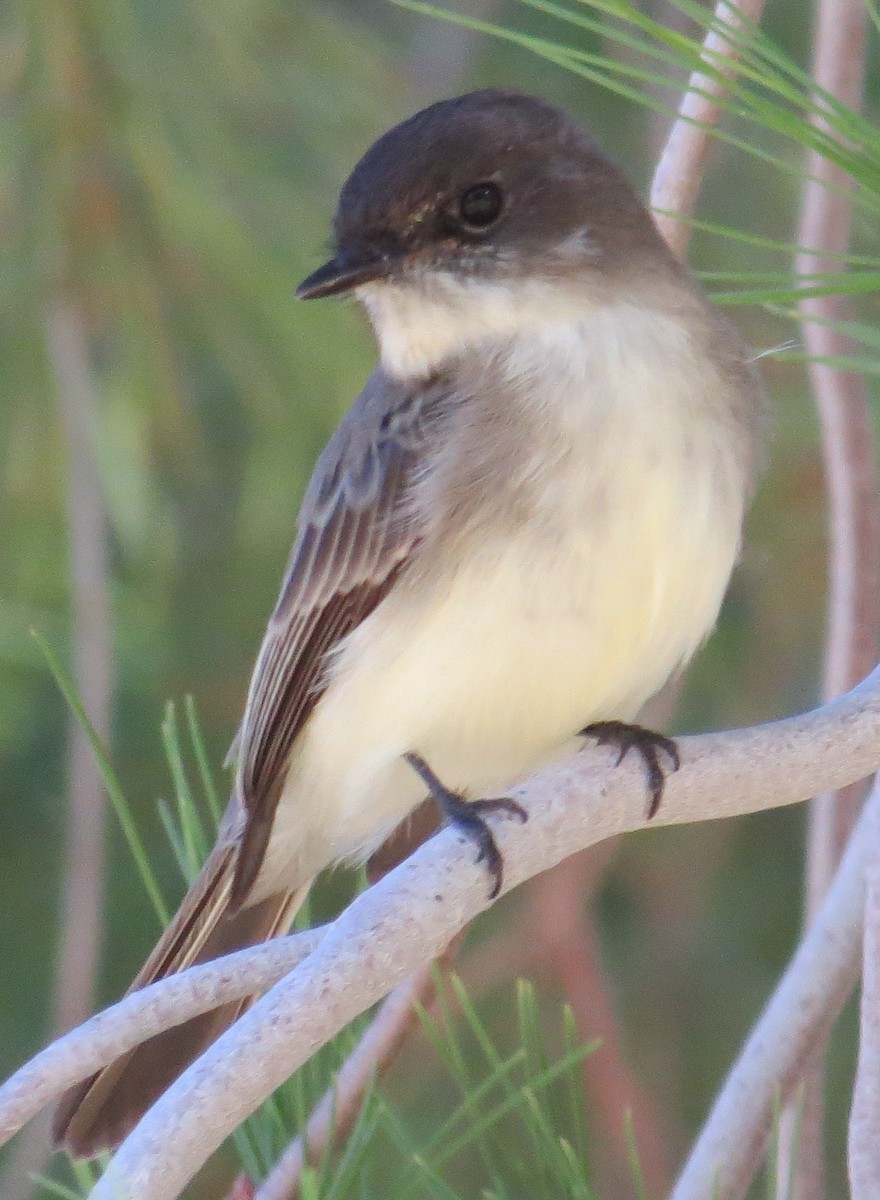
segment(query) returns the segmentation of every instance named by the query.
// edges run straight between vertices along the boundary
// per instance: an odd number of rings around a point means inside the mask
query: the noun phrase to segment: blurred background
[[[65,951],[82,965],[80,991],[52,1003],[65,907],[88,902],[88,885],[65,892],[67,817],[72,800],[91,812],[95,785],[89,758],[77,750],[69,712],[31,631],[42,633],[72,676],[109,751],[170,903],[183,889],[155,807],[172,790],[160,732],[167,701],[194,697],[216,775],[236,728],[251,667],[286,559],[300,498],[315,457],[371,369],[375,350],[364,319],[349,302],[295,303],[294,287],[323,257],[338,188],[365,147],[393,122],[439,97],[484,85],[515,86],[558,102],[589,127],[645,191],[668,120],[517,46],[376,0],[13,0],[0,9],[0,845],[0,1072],[4,1077],[63,1025],[122,991],[154,942],[158,925],[113,814],[105,816],[106,864],[86,814],[73,822],[87,843],[84,873],[103,893],[94,998],[88,934]],[[632,836],[579,868],[596,895],[595,944],[631,1078],[621,1081],[620,1105],[641,1103],[662,1145],[657,1179],[679,1159],[793,945],[801,922],[802,810]],[[815,417],[802,364],[764,361],[777,421],[772,459],[749,522],[747,544],[716,633],[689,675],[671,727],[684,732],[766,720],[811,705],[817,697],[825,599],[824,504]],[[783,243],[795,241],[799,178],[717,142],[701,199],[699,218]],[[461,967],[489,1024],[505,1025],[514,976],[534,970],[516,927],[530,898],[517,892],[472,929]],[[458,0],[462,12],[529,33],[601,50],[603,39],[514,0]],[[691,263],[711,272],[767,270],[767,249],[704,232],[695,234]],[[840,1189],[851,1030],[845,1021],[832,1055],[831,1159]],[[809,60],[809,26],[799,0],[773,0],[764,27],[801,64]],[[757,306],[738,305],[732,315],[757,352],[797,337],[795,326]],[[432,1090],[409,1075],[433,1069],[413,1050],[387,1084],[402,1104],[423,1104]],[[316,910],[331,913],[350,892],[351,880],[337,874],[322,885]],[[599,1194],[623,1194],[598,1146]],[[681,13],[652,0],[644,9],[676,29],[687,25]],[[776,143],[775,153],[797,168],[802,147]],[[543,994],[549,1012],[565,988],[550,979]],[[872,70],[870,105],[877,112],[880,71]],[[857,225],[856,249],[877,235]],[[680,74],[656,98],[674,100]]]

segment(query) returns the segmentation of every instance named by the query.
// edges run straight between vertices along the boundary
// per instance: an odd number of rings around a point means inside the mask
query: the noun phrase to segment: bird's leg
[[[660,805],[667,775],[679,769],[680,763],[678,747],[674,740],[660,733],[640,726],[619,721],[605,721],[590,724],[579,732],[581,736],[594,738],[599,745],[612,745],[618,747],[617,766],[621,763],[630,750],[635,750],[641,756],[647,775],[650,798],[647,814],[648,820],[655,815]],[[669,763],[665,767],[661,760],[664,755]]]
[[[454,826],[464,835],[476,843],[478,849],[477,862],[485,862],[492,881],[490,899],[494,899],[500,892],[503,878],[503,858],[483,814],[499,812],[518,817],[524,823],[528,816],[524,808],[512,799],[506,797],[489,799],[467,800],[465,796],[446,787],[419,754],[411,752],[403,756],[427,787],[430,795],[447,821]]]

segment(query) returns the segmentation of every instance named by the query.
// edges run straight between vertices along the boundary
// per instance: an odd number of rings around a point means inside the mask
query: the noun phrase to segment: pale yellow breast
[[[523,509],[533,516],[508,528],[478,527],[449,547],[439,538],[426,561],[348,638],[333,661],[332,680],[296,746],[262,880],[282,872],[292,858],[310,873],[332,859],[370,852],[422,797],[423,787],[399,757],[409,749],[421,753],[449,786],[477,795],[498,792],[552,757],[580,728],[594,720],[630,717],[689,658],[713,625],[738,550],[746,483],[714,396],[709,403],[697,393],[707,381],[673,331],[649,327],[647,340],[620,332],[587,362],[564,362],[581,343],[567,334],[559,339],[557,373],[547,372],[548,355],[533,348],[533,363],[543,363],[547,445],[542,449],[530,421],[521,454],[535,464],[520,473],[535,491]],[[520,378],[531,369],[524,360],[515,365]]]

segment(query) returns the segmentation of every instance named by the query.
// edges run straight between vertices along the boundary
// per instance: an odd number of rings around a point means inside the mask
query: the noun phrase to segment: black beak
[[[311,299],[346,293],[361,285],[383,277],[388,274],[392,267],[391,258],[377,256],[367,257],[340,252],[310,275],[297,287],[296,296],[300,299]]]

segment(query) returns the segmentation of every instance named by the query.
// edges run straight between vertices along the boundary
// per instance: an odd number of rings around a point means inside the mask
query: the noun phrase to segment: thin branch
[[[574,1015],[580,1039],[599,1038],[602,1047],[584,1059],[582,1066],[587,1104],[600,1144],[612,1152],[611,1170],[604,1170],[599,1193],[632,1195],[632,1178],[625,1133],[627,1111],[631,1112],[647,1194],[660,1196],[668,1193],[671,1174],[667,1143],[659,1116],[626,1059],[619,1024],[604,979],[597,935],[588,901],[602,878],[605,861],[597,861],[593,850],[574,855],[532,882],[530,926],[524,931],[519,921],[516,928],[536,948],[535,958],[543,980],[558,980]]]
[[[829,597],[824,659],[823,698],[829,699],[851,687],[876,660],[880,625],[880,495],[877,484],[874,440],[866,386],[862,375],[813,360],[808,370],[820,422],[829,525]],[[844,271],[840,256],[849,250],[852,209],[848,194],[854,182],[825,157],[813,151],[807,156],[798,243],[807,248],[796,258],[796,273],[802,277]],[[864,0],[818,0],[813,33],[813,78],[817,86],[858,112],[862,109],[867,15]],[[800,1118],[788,1109],[780,1125],[779,1183],[792,1177],[791,1194],[799,1200],[820,1200],[825,1195],[824,1140],[824,1048],[819,1045],[805,1075]],[[814,915],[829,885],[861,804],[863,789],[858,786],[814,799],[807,830],[806,919]],[[840,295],[804,299],[800,305],[806,349],[817,358],[851,355],[851,340],[826,324],[851,318],[849,299]],[[812,122],[825,133],[834,132],[820,115]]]
[[[81,320],[73,305],[58,303],[46,314],[46,349],[54,378],[67,458],[67,513],[73,669],[76,690],[102,739],[108,736],[113,682],[111,605],[108,554],[109,529],[93,441],[99,398]],[[87,737],[71,716],[68,733],[66,822],[62,888],[58,903],[60,936],[51,1004],[50,1035],[54,1038],[86,1019],[93,1008],[101,939],[105,867],[105,809],[103,784]],[[0,1193],[8,1200],[22,1200],[34,1192],[33,1176],[41,1170],[50,1152],[49,1121],[35,1123],[17,1146],[0,1179]]]
[[[246,1174],[241,1173],[236,1179],[231,1190],[226,1197],[226,1200],[255,1200],[256,1188],[252,1180]]]
[[[880,495],[877,483],[873,431],[866,386],[862,375],[814,361],[808,367],[819,418],[829,511],[829,603],[822,698],[829,699],[848,690],[876,661],[880,621]],[[826,158],[813,153],[808,158],[798,242],[808,248],[797,258],[796,271],[801,276],[842,271],[839,256],[848,252],[852,211],[847,193],[854,183]],[[867,13],[863,0],[819,0],[814,40],[814,79],[818,85],[858,112],[862,106]],[[808,908],[817,904],[827,886],[854,820],[860,797],[851,795],[844,809],[832,796],[818,800],[809,856]],[[806,349],[815,358],[852,356],[854,346],[848,337],[824,323],[852,319],[849,300],[842,296],[805,298],[800,305]],[[827,124],[819,117],[815,123],[827,131]]]
[[[872,851],[867,873],[859,1051],[848,1140],[849,1177],[852,1200],[874,1200],[880,1193],[880,852],[880,821],[874,819],[872,833]]]
[[[98,401],[97,386],[93,378],[81,315],[69,304],[57,304],[46,318],[47,349],[55,378],[68,458],[68,514],[73,621],[74,677],[77,692],[97,732],[105,741],[109,731],[112,684],[112,645],[108,551],[108,525],[94,443]],[[56,1032],[61,1032],[84,1020],[94,1007],[94,991],[100,943],[104,871],[104,794],[101,777],[87,737],[76,721],[71,724],[66,874],[62,907],[62,939],[54,1001]]]
[[[834,882],[761,1017],[752,1030],[744,1048],[718,1098],[669,1200],[731,1200],[744,1194],[764,1152],[775,1101],[790,1096],[818,1038],[822,1039],[835,1021],[857,977],[864,904],[866,872],[880,828],[880,787],[875,789],[846,851]]]
[[[280,982],[175,1082],[127,1139],[92,1194],[95,1200],[172,1200],[217,1146],[259,1103],[348,1022],[437,955],[461,929],[489,906],[485,872],[474,860],[473,848],[448,827],[360,897],[333,923],[306,962]],[[682,767],[670,780],[655,826],[740,814],[795,802],[822,788],[839,787],[874,770],[880,760],[880,668],[848,696],[808,714],[756,728],[681,739]],[[534,777],[513,793],[531,815],[527,828],[501,821],[496,827],[506,866],[505,891],[574,852],[618,833],[646,826],[644,780],[637,763],[609,769],[607,753],[591,749]],[[791,1012],[788,1024],[798,1024],[798,1012]]]
[[[671,1140],[649,1097],[627,1063],[623,1038],[604,976],[591,903],[618,845],[613,837],[572,857],[529,882],[524,905],[506,930],[479,946],[462,964],[461,973],[469,992],[477,996],[499,983],[518,974],[560,986],[575,1016],[580,1037],[600,1039],[601,1049],[585,1058],[582,1066],[588,1110],[595,1117],[596,1133],[603,1146],[616,1149],[615,1162],[604,1172],[599,1191],[604,1195],[631,1195],[632,1177],[624,1136],[626,1111],[631,1111],[647,1193],[655,1196],[668,1192],[670,1168],[667,1150]]]
[[[87,1077],[152,1036],[229,1001],[264,992],[308,956],[321,941],[326,927],[319,927],[227,955],[179,973],[131,993],[116,1004],[93,1017],[40,1052],[0,1087],[0,1147],[13,1136],[23,1125],[70,1086]]]
[[[721,109],[716,102],[725,92],[724,80],[714,73],[710,78],[698,70],[693,73],[679,107],[679,113],[655,170],[650,195],[650,203],[659,229],[672,250],[680,257],[685,257],[690,237],[690,226],[679,218],[693,213],[703,177],[713,128],[718,123]],[[765,0],[744,0],[735,6],[726,0],[718,0],[715,10],[716,22],[726,25],[729,33],[711,29],[704,38],[702,58],[725,78],[731,78],[735,72],[737,53],[735,36],[747,22],[758,24]]]

